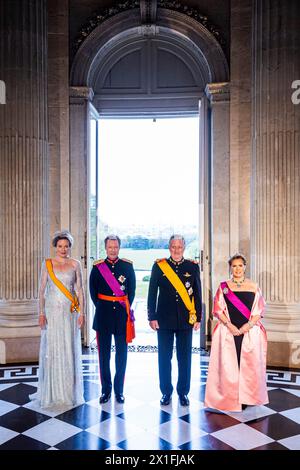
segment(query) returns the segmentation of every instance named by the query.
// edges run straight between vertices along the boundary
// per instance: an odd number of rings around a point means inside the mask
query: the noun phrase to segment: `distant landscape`
[[[169,255],[169,249],[154,249],[140,250],[136,250],[129,248],[122,248],[121,246],[120,253],[120,257],[128,259],[133,261],[134,266],[135,270],[144,270],[148,271],[151,270],[152,266],[156,259],[170,256]]]

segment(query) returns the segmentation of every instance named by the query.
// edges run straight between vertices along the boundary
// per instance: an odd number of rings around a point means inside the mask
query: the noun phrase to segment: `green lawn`
[[[135,298],[142,298],[147,299],[148,292],[149,282],[141,281],[143,280],[138,280],[136,284],[136,289]]]
[[[121,247],[120,252],[120,257],[128,259],[132,261],[136,270],[151,270],[152,266],[156,259],[160,258],[169,257],[169,249],[159,249],[139,250],[135,250]]]

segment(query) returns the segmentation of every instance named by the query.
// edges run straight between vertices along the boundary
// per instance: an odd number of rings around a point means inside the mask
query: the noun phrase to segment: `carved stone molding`
[[[123,0],[122,2],[118,2],[118,4],[114,6],[108,7],[100,10],[96,15],[89,19],[85,26],[83,26],[79,33],[74,46],[77,50],[84,41],[96,27],[103,23],[106,20],[122,12],[129,10],[136,9],[140,8],[140,0]]]
[[[140,0],[140,2],[141,20],[142,24],[155,24],[156,20],[157,8],[157,0]]]
[[[207,16],[203,15],[199,9],[197,8],[182,4],[176,0],[158,0],[158,8],[162,8],[180,12],[195,20],[204,26],[209,32],[213,34],[217,41],[223,46],[225,42],[221,35],[221,34],[217,27],[210,22]]]
[[[140,9],[140,18],[141,24],[155,24],[157,19],[157,8],[179,12],[196,21],[206,28],[215,38],[222,47],[226,44],[218,28],[209,21],[208,17],[202,14],[199,9],[182,4],[176,0],[125,0],[112,7],[104,8],[91,18],[88,21],[80,30],[73,46],[75,51],[79,49],[79,48],[89,35],[100,25],[108,19],[121,13],[127,11]]]
[[[70,94],[70,99],[80,99],[86,101],[92,101],[94,96],[94,92],[92,88],[90,87],[70,87],[70,91],[69,96]]]
[[[109,53],[119,44],[120,48],[132,41],[146,35],[154,35],[176,39],[177,43],[183,42],[183,48],[188,44],[191,55],[195,57],[196,62],[203,62],[203,71],[206,83],[227,81],[229,74],[227,61],[221,46],[209,30],[193,18],[178,11],[159,8],[155,25],[141,25],[139,10],[124,11],[106,20],[92,31],[85,39],[76,53],[72,66],[70,81],[73,86],[93,86],[94,80],[94,72],[101,62],[106,63]]]
[[[230,100],[230,87],[229,82],[224,82],[220,83],[211,83],[206,86],[205,91],[206,95],[212,104],[215,103],[222,102],[226,102]]]

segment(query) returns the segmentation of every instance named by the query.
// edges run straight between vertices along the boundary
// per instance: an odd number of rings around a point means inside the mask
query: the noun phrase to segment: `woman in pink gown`
[[[232,278],[221,283],[216,293],[214,300],[213,315],[219,319],[213,333],[210,358],[204,403],[206,407],[226,411],[241,411],[245,405],[259,405],[268,403],[268,398],[266,382],[266,364],[267,342],[266,332],[261,322],[265,305],[264,299],[259,288],[253,281],[245,278],[246,260],[244,256],[238,253],[232,256],[229,261]]]

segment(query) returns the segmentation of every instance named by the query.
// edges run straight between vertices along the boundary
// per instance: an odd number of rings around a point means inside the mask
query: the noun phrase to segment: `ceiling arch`
[[[197,109],[199,99],[208,83],[228,81],[228,65],[221,46],[213,34],[202,24],[184,13],[163,8],[157,8],[155,24],[142,24],[139,9],[135,8],[128,11],[123,11],[105,20],[93,29],[80,46],[75,56],[71,71],[71,86],[83,86],[92,88],[94,92],[93,103],[100,112],[115,114],[122,107],[135,112],[161,110],[171,107],[188,110]]]

